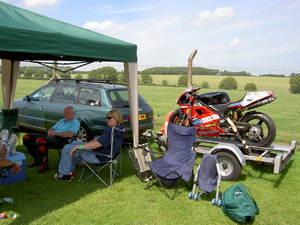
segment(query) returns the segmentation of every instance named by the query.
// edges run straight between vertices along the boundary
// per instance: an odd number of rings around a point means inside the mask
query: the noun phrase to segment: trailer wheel
[[[236,157],[231,153],[222,151],[220,151],[214,154],[218,156],[218,162],[221,166],[221,179],[224,181],[233,181],[237,179],[240,175],[242,168],[241,164],[240,163]]]

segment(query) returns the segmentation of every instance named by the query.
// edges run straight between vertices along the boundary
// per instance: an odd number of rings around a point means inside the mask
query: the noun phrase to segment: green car
[[[40,132],[45,133],[56,123],[63,118],[63,109],[67,106],[73,106],[75,110],[75,118],[79,120],[81,124],[77,139],[83,141],[90,141],[95,135],[99,135],[107,126],[106,115],[108,111],[114,108],[120,110],[123,115],[123,125],[126,131],[124,139],[130,141],[132,140],[132,135],[131,120],[127,87],[111,83],[110,80],[90,80],[82,79],[68,80],[56,79],[55,82],[44,85],[32,93],[14,101],[13,108],[19,108],[19,124],[21,132]],[[153,129],[154,124],[153,115],[153,109],[141,95],[138,95],[139,125],[139,130],[140,134],[149,129]]]

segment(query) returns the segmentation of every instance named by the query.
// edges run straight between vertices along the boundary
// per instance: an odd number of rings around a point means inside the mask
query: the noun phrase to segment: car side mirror
[[[31,100],[29,95],[27,95],[23,97],[23,101],[25,101],[29,102]]]

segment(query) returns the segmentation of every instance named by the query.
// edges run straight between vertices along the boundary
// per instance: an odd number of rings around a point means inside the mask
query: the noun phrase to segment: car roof
[[[55,79],[55,82],[50,83],[53,84],[59,84],[68,85],[72,86],[80,84],[80,86],[90,87],[106,89],[127,89],[127,88],[125,84],[116,83],[112,83],[111,80],[107,79]]]

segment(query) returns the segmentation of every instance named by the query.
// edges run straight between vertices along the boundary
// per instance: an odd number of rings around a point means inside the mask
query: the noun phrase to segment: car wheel
[[[79,129],[79,132],[78,132],[76,140],[79,141],[86,142],[90,140],[91,140],[91,134],[90,134],[91,132],[90,131],[85,124],[81,123],[81,125]]]

